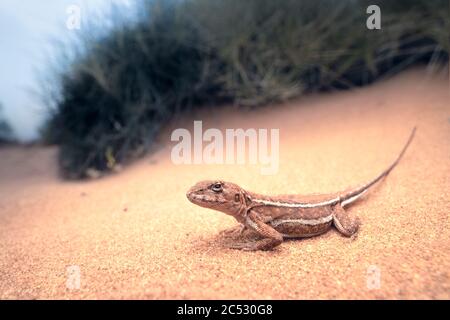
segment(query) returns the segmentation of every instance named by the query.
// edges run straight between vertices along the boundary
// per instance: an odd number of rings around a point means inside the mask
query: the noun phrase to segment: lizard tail
[[[368,189],[390,173],[399,162],[403,156],[414,137],[416,131],[416,127],[414,127],[405,145],[395,161],[386,169],[379,175],[377,177],[366,184],[358,188],[351,191],[340,196],[341,205],[344,206],[354,202],[365,193]]]

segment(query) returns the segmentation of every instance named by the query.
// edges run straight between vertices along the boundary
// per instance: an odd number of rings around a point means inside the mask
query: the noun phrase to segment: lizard
[[[415,135],[416,127],[414,127],[406,143],[394,162],[375,178],[362,186],[335,193],[327,194],[295,195],[297,194],[272,196],[264,195],[248,191],[233,183],[220,180],[210,180],[200,181],[189,189],[186,195],[189,201],[199,206],[219,211],[234,217],[241,225],[233,230],[240,235],[245,229],[251,229],[259,235],[259,240],[229,245],[230,248],[252,251],[259,250],[270,250],[278,246],[287,238],[300,238],[316,236],[325,233],[334,226],[343,236],[350,237],[357,233],[360,225],[360,219],[351,215],[344,209],[361,197],[374,185],[389,174],[400,161]]]

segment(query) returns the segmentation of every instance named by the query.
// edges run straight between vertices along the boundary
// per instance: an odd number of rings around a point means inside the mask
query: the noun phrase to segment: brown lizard
[[[262,237],[260,240],[230,245],[231,248],[247,250],[269,250],[281,244],[284,238],[309,237],[321,234],[329,230],[333,224],[339,232],[345,236],[350,237],[357,232],[360,224],[359,219],[348,214],[343,208],[358,200],[372,186],[390,173],[400,160],[414,137],[416,129],[414,127],[408,140],[397,158],[390,166],[374,179],[360,187],[332,194],[314,195],[289,195],[267,196],[245,190],[236,184],[219,180],[215,181],[202,181],[191,187],[187,193],[187,198],[193,203],[200,206],[220,211],[232,216],[242,225],[233,231],[240,233],[247,228],[253,230]]]

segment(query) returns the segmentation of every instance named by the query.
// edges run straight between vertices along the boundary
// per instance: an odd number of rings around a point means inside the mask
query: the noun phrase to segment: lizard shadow
[[[239,252],[243,253],[260,252],[264,252],[274,254],[281,253],[282,250],[281,245],[271,250],[265,251],[248,251],[232,248],[233,245],[249,243],[262,239],[263,238],[254,231],[250,230],[246,230],[240,235],[232,235],[226,234],[227,229],[225,229],[207,237],[203,237],[195,239],[191,244],[191,252],[196,253],[207,253],[214,256],[223,254],[224,252],[235,253]]]
[[[354,241],[358,238],[358,233],[348,238],[340,234],[334,226],[329,231],[319,235],[305,238],[300,237],[292,238],[285,238],[282,244],[270,250],[248,251],[230,248],[230,245],[234,245],[242,243],[256,241],[263,238],[255,232],[247,229],[241,236],[230,236],[223,233],[228,229],[223,230],[211,235],[194,239],[190,244],[188,251],[194,256],[202,256],[206,255],[212,258],[218,258],[235,257],[242,254],[255,254],[273,257],[277,257],[289,255],[291,251],[291,246],[300,246],[307,243],[313,243],[319,241],[330,241],[333,239],[340,238],[340,241]]]

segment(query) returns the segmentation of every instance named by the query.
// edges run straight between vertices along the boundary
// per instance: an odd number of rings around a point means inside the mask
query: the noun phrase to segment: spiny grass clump
[[[389,76],[417,63],[435,64],[448,61],[449,43],[448,1],[418,0],[384,1],[282,0],[205,0],[159,1],[145,0],[140,3],[140,16],[132,22],[121,24],[101,36],[82,39],[83,48],[67,70],[59,75],[59,92],[53,101],[55,107],[44,131],[44,139],[60,146],[59,162],[64,176],[70,178],[85,178],[93,172],[105,172],[144,154],[148,150],[161,127],[173,116],[203,105],[214,107],[227,103],[251,107],[287,100],[311,91],[349,88],[369,83],[379,78]],[[382,9],[381,30],[367,30],[366,25],[366,7],[375,3]]]

